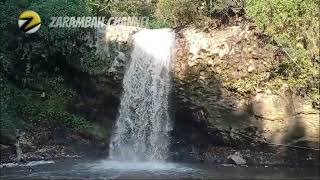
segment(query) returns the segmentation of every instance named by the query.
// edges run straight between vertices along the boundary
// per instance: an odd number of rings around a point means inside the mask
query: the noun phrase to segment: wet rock
[[[226,158],[232,161],[232,163],[234,163],[238,165],[245,165],[246,163],[246,161],[239,152],[234,153],[236,154],[230,155]]]

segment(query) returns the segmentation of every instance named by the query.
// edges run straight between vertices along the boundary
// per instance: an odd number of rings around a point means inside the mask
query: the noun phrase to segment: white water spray
[[[169,133],[171,126],[168,110],[168,97],[170,89],[170,77],[169,72],[171,56],[171,52],[174,44],[174,34],[170,29],[149,30],[145,29],[140,31],[133,36],[133,50],[131,54],[131,61],[123,80],[123,86],[124,90],[119,111],[119,116],[117,120],[114,134],[111,141],[109,155],[111,159],[116,160],[135,161],[164,160],[168,157]]]

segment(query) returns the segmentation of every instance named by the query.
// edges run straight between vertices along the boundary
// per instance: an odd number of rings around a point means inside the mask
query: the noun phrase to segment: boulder
[[[227,159],[231,160],[232,162],[233,163],[237,165],[245,165],[246,163],[246,161],[239,152],[235,152],[234,154],[228,156]]]

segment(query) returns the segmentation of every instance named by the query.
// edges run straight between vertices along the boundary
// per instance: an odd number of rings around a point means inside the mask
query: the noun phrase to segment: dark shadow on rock
[[[181,46],[177,48],[175,66],[172,75],[172,93],[170,99],[171,114],[174,124],[174,128],[172,132],[172,140],[171,145],[172,159],[178,161],[200,161],[218,163],[226,162],[227,156],[237,151],[241,152],[249,164],[262,165],[290,165],[312,164],[311,160],[303,161],[303,159],[308,159],[310,152],[312,157],[319,157],[319,153],[307,150],[297,150],[297,148],[288,148],[285,146],[273,146],[264,136],[264,117],[258,116],[255,112],[257,107],[252,100],[256,94],[239,95],[231,89],[226,89],[222,84],[221,77],[216,73],[207,75],[206,68],[214,68],[207,64],[205,68],[201,63],[190,65],[188,45],[184,41],[182,35],[177,35],[179,45]],[[291,139],[298,139],[304,136],[307,130],[306,130],[298,117],[293,117],[289,122],[289,128],[286,134],[283,134],[284,145]],[[246,100],[240,108],[239,106],[239,100]],[[294,145],[307,146],[302,141]],[[284,156],[280,156],[280,150],[284,148]],[[291,109],[287,109],[287,114],[294,114]],[[230,59],[236,63],[241,63],[239,59],[235,60]],[[289,101],[288,107],[292,106]],[[306,154],[301,155],[298,151]],[[197,58],[193,61],[200,61]],[[222,61],[228,61],[227,58]],[[246,72],[246,69],[241,70]]]

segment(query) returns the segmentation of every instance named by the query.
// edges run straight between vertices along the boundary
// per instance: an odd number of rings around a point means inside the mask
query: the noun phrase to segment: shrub
[[[245,0],[204,0],[201,4],[201,8],[204,15],[209,16],[215,18],[221,18],[218,16],[228,16],[230,12],[237,13],[238,13],[243,10],[245,2]]]
[[[3,88],[1,112],[1,123],[8,123],[4,127],[6,131],[4,132],[13,132],[15,128],[21,127],[21,118],[25,122],[30,125],[37,125],[45,122],[51,125],[61,125],[69,127],[74,129],[78,129],[90,127],[90,123],[83,118],[74,115],[66,111],[66,106],[71,103],[72,100],[76,95],[74,91],[64,85],[64,80],[60,77],[55,78],[48,78],[48,80],[43,86],[43,91],[35,91],[28,89],[21,89],[12,84],[6,80],[4,81]]]
[[[24,125],[24,124],[21,118],[15,110],[15,105],[14,100],[13,102],[11,98],[13,95],[13,93],[4,81],[3,76],[1,79],[1,89],[0,114],[0,143],[2,143],[6,144],[12,142],[14,142],[16,138],[15,135],[15,130],[19,128],[19,129],[23,129]],[[7,141],[8,142],[3,142],[3,141]]]
[[[285,1],[281,0],[247,0],[246,12],[262,30],[274,38],[275,43],[283,48],[286,53],[288,58],[282,62],[276,73],[282,78],[288,79],[289,84],[294,88],[307,93],[309,95],[314,96],[313,99],[318,99],[317,95],[319,91],[318,87],[319,83],[319,49],[320,45],[319,22],[319,10],[318,6],[320,2],[319,0],[289,0]]]
[[[171,26],[173,27],[182,26],[188,25],[198,20],[198,19],[200,15],[198,9],[198,4],[190,0],[178,0],[174,1],[168,0],[159,0],[157,4],[156,12],[156,16],[160,21],[165,22]]]
[[[146,16],[150,17],[153,13],[154,9],[154,2],[145,1],[137,0],[115,0],[110,2],[110,14],[113,16]]]
[[[1,21],[0,26],[4,38],[1,38],[0,55],[3,63],[1,64],[5,73],[21,83],[25,82],[31,79],[36,79],[39,75],[40,71],[54,72],[54,70],[64,65],[68,57],[76,57],[73,55],[79,55],[82,48],[80,43],[77,38],[81,29],[65,28],[49,28],[50,17],[55,16],[83,16],[90,15],[90,8],[87,0],[81,0],[55,1],[51,0],[45,1],[44,0],[38,1],[39,0],[28,1],[20,0],[18,4],[14,1],[5,0],[7,1],[1,2],[0,13],[5,18]],[[17,25],[17,18],[22,11],[27,9],[34,10],[40,14],[42,21],[42,25],[40,29],[37,33],[28,35],[18,30]],[[75,44],[80,46],[78,48],[74,48]]]

